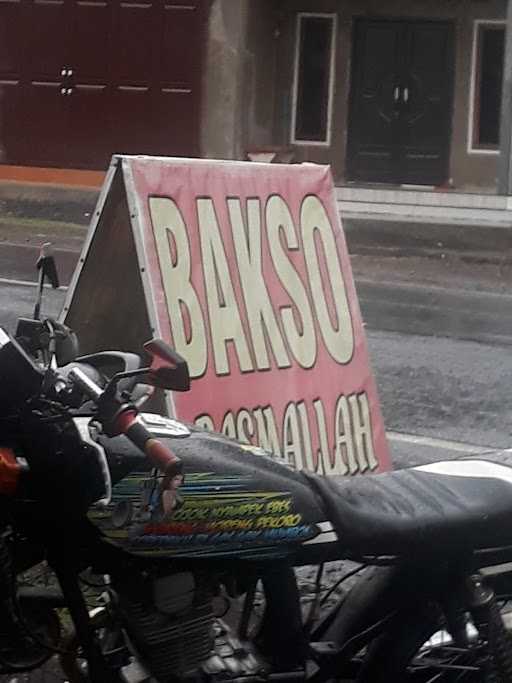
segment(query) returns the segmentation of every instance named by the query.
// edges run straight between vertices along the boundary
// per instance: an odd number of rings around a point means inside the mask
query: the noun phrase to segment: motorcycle
[[[364,683],[396,681],[512,681],[512,643],[492,585],[479,570],[509,560],[512,535],[507,523],[512,513],[512,458],[503,454],[499,460],[465,459],[342,481],[295,471],[273,460],[262,450],[141,409],[153,388],[185,392],[191,387],[186,362],[159,339],[146,343],[147,364],[136,354],[112,351],[77,357],[75,339],[52,320],[19,326],[19,340],[0,329],[0,520],[0,672],[7,674],[35,670],[55,654],[70,682],[176,683],[192,680],[246,683],[343,680]],[[354,573],[368,567],[353,589],[326,611],[321,610],[322,569],[326,563],[342,559],[356,563]],[[59,585],[21,587],[16,577],[44,560],[54,570]],[[313,565],[318,567],[311,604],[304,616],[295,569]],[[93,582],[99,602],[91,611],[81,585]],[[69,615],[70,635],[61,637],[63,616]]]

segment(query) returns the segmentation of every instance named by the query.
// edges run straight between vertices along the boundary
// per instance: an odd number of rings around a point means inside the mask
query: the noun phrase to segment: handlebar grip
[[[181,459],[176,456],[164,443],[154,437],[141,420],[132,414],[132,419],[128,425],[123,431],[126,437],[136,446],[145,453],[154,466],[163,472],[167,476],[175,476],[182,474],[183,466]]]

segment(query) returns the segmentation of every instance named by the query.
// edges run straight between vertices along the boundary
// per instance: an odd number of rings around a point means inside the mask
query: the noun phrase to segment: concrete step
[[[512,223],[512,204],[509,197],[480,193],[464,193],[449,191],[407,190],[380,188],[359,188],[349,187],[336,187],[337,204],[342,218],[347,219],[372,220],[402,222],[418,222],[423,224],[438,223],[449,225],[510,227]]]

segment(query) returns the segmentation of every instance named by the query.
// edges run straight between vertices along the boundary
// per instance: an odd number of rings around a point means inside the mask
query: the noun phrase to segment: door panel
[[[158,34],[158,13],[153,2],[141,2],[121,1],[115,17],[114,46],[112,57],[112,78],[117,86],[148,86],[152,82],[157,64],[156,56],[157,50],[155,38]]]
[[[69,52],[69,34],[70,6],[68,0],[33,0],[27,7],[26,43],[25,66],[28,75],[31,80],[47,81],[60,83],[63,67],[68,66]]]
[[[362,20],[355,23],[351,103],[347,151],[347,171],[350,179],[372,182],[439,184],[447,179],[450,134],[453,56],[452,51],[453,34],[451,25],[446,22]]]
[[[70,50],[70,62],[73,72],[73,80],[78,84],[105,84],[108,79],[111,53],[112,27],[112,3],[101,0],[80,0],[74,4],[72,30]]]
[[[179,156],[194,156],[198,154],[197,136],[195,132],[199,127],[198,108],[193,104],[199,100],[200,75],[197,51],[199,45],[188,39],[192,34],[201,35],[200,3],[166,3],[164,5],[163,30],[161,52],[160,89],[155,117],[155,124],[158,129],[167,131],[165,139],[162,139],[162,154],[171,154]]]
[[[110,140],[111,129],[109,111],[109,94],[106,85],[86,84],[81,83],[74,86],[68,99],[69,113],[69,126],[67,139],[68,147],[76,158],[80,159],[80,166],[86,167],[101,163],[103,168],[107,167],[111,157]]]
[[[5,149],[5,160],[11,163],[25,162],[40,165],[65,163],[65,138],[68,122],[68,110],[65,97],[62,91],[63,69],[68,66],[69,0],[25,0],[19,4],[19,10],[16,17],[0,8],[0,33],[9,33],[14,19],[17,23],[18,29],[23,35],[22,41],[23,51],[21,56],[16,47],[10,43],[4,44],[4,63],[10,63],[12,70],[16,60],[18,76],[15,88],[13,82],[3,89],[2,104],[2,136]]]
[[[189,37],[197,33],[200,20],[197,4],[191,3],[176,5],[165,3],[163,15],[163,29],[161,51],[162,58],[161,65],[161,79],[162,85],[189,88],[195,86],[197,78],[197,61],[196,54],[197,46]]]
[[[136,154],[158,154],[158,141],[163,132],[156,130],[154,122],[154,114],[153,97],[149,88],[145,86],[119,86],[113,95],[110,105],[110,114],[112,122],[112,134],[109,142],[113,153]]]
[[[0,79],[19,80],[21,76],[22,55],[26,49],[25,42],[25,36],[22,25],[23,13],[23,6],[20,0],[0,0]]]
[[[30,148],[27,137],[27,134],[18,113],[24,109],[23,89],[18,81],[11,82],[3,81],[1,86],[0,95],[0,101],[2,114],[0,123],[1,127],[2,143],[0,151],[0,161],[5,162],[12,159],[20,159],[27,158]]]
[[[350,131],[348,142],[348,166],[350,176],[362,180],[373,180],[378,177],[383,181],[392,181],[394,176],[393,170],[396,153],[396,89],[399,83],[399,63],[397,58],[399,54],[403,27],[400,22],[357,22],[354,38],[355,40],[352,100]]]
[[[23,107],[20,113],[11,124],[25,140],[26,147],[25,151],[27,163],[38,165],[64,164],[67,156],[67,136],[69,116],[68,99],[63,93],[63,89],[60,82],[38,81],[33,81],[23,86],[21,93],[23,100]],[[10,135],[14,134],[11,128]]]
[[[197,154],[195,137],[196,121],[190,114],[193,110],[194,94],[190,91],[183,91],[168,89],[163,89],[159,101],[155,124],[158,130],[167,130],[167,139],[161,141],[162,154],[167,155],[184,156]]]
[[[17,113],[20,107],[22,68],[22,60],[25,47],[25,37],[22,24],[24,7],[21,0],[0,0],[0,103],[2,114],[0,118],[2,144],[0,150],[0,161],[5,160],[11,153],[18,157],[24,151],[24,135],[17,119]],[[11,130],[9,147],[6,141],[6,134]]]
[[[69,79],[71,93],[68,98],[69,114],[69,127],[67,133],[68,148],[70,156],[68,163],[72,161],[71,153],[79,162],[75,164],[86,168],[92,165],[107,166],[110,158],[109,136],[111,132],[111,124],[109,115],[110,81],[110,67],[111,43],[113,31],[113,3],[102,0],[79,0],[73,3],[73,19],[70,40],[70,61],[72,73]]]
[[[450,94],[452,80],[449,66],[452,62],[453,57],[450,50],[452,42],[451,27],[445,24],[426,23],[409,26],[408,43],[405,63],[406,67],[404,80],[403,107],[400,130],[402,135],[400,142],[401,154],[399,165],[401,175],[407,178],[407,182],[418,183],[435,184],[445,179],[442,171],[447,168],[449,144],[448,139],[450,128],[451,99]]]

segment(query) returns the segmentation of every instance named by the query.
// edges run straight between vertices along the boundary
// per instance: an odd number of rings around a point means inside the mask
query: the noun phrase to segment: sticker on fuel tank
[[[247,544],[270,545],[281,542],[302,542],[318,535],[318,527],[305,521],[302,514],[295,506],[290,492],[260,491],[243,490],[249,483],[238,477],[220,477],[214,474],[201,473],[187,475],[186,483],[179,489],[183,495],[181,505],[166,512],[162,504],[159,488],[154,477],[129,476],[116,486],[111,513],[95,519],[106,535],[135,551],[162,551],[166,549],[190,547],[194,548],[231,545],[238,546]]]

